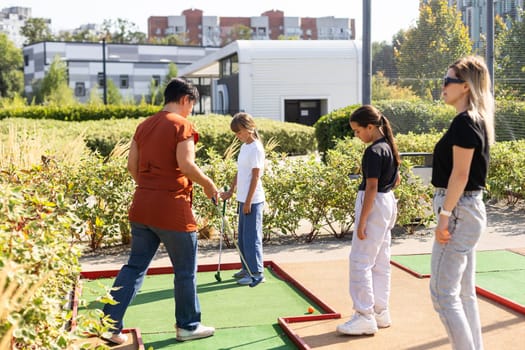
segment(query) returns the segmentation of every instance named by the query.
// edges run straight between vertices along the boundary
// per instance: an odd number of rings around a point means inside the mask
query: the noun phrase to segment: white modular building
[[[362,101],[362,65],[361,42],[353,40],[238,40],[179,70],[179,77],[206,79],[211,82],[211,112],[222,114],[233,114],[239,111],[247,112],[256,117],[263,117],[280,121],[293,122],[312,126],[321,116],[340,108]]]
[[[91,90],[95,89],[101,94],[104,89],[104,81],[112,81],[124,98],[139,101],[150,94],[152,85],[160,85],[168,73],[170,63],[174,63],[178,69],[185,67],[220,49],[216,47],[179,46],[135,44],[64,42],[41,42],[29,45],[23,47],[25,92],[30,97],[33,92],[33,83],[45,77],[53,60],[58,56],[67,66],[68,84],[74,91],[76,99],[81,102],[86,102],[90,95]]]

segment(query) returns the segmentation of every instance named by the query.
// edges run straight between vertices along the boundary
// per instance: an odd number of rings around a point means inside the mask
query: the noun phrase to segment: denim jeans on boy
[[[244,203],[239,202],[239,219],[238,236],[239,248],[248,266],[249,270],[252,274],[261,273],[263,272],[263,248],[262,244],[263,230],[263,214],[264,202],[256,203],[251,205],[251,210],[250,214],[243,214]]]
[[[113,305],[106,304],[103,313],[116,321],[114,333],[120,332],[123,327],[123,318],[128,306],[140,289],[149,265],[162,241],[169,255],[174,271],[174,279],[175,317],[177,327],[192,330],[198,326],[201,320],[201,312],[196,287],[197,253],[197,239],[196,232],[179,232],[159,229],[136,223],[131,223],[131,231],[132,235],[131,252],[127,264],[122,267],[112,286],[121,288],[110,293],[119,304]]]
[[[480,320],[475,287],[475,270],[476,266],[475,249],[481,234],[486,226],[486,213],[481,191],[471,191],[463,194],[460,198],[449,219],[449,231],[451,235],[450,241],[444,245],[435,241],[432,249],[430,289],[433,305],[446,329],[452,348],[458,350],[483,349]],[[433,201],[434,211],[436,215],[442,206],[446,193],[444,189],[437,189]]]

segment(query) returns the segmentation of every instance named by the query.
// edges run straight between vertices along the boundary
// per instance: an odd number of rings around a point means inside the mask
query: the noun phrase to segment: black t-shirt
[[[485,186],[489,162],[489,144],[484,121],[480,119],[475,120],[469,116],[467,112],[462,112],[454,118],[448,130],[438,142],[434,148],[433,159],[432,178],[431,183],[436,187],[447,188],[453,165],[453,146],[469,149],[474,149],[473,157],[470,168],[468,181],[464,191],[482,190]]]
[[[397,176],[398,168],[395,164],[395,160],[390,146],[385,138],[381,138],[365,149],[362,161],[362,166],[363,180],[358,189],[364,191],[366,188],[366,178],[378,178],[378,192],[388,193],[394,186]]]

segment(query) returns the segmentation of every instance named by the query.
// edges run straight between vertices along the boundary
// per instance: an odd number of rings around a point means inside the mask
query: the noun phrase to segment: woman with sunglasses
[[[480,236],[486,226],[486,211],[482,196],[482,192],[485,186],[489,162],[489,148],[494,140],[494,128],[493,124],[494,104],[489,73],[483,58],[476,56],[467,56],[450,65],[444,79],[442,95],[445,103],[454,107],[457,112],[449,128],[435,146],[433,156],[432,183],[435,187],[433,206],[437,219],[434,244],[432,252],[430,289],[433,305],[446,329],[453,349],[469,350],[483,348],[481,329],[475,286],[475,249]]]

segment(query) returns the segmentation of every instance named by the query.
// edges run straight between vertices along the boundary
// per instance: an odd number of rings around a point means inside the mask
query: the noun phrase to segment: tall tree
[[[23,69],[23,58],[21,50],[15,46],[15,44],[9,39],[5,33],[0,33],[0,98],[3,97],[12,98],[16,95],[22,93],[24,84]]]
[[[225,45],[234,41],[239,40],[250,40],[252,37],[252,29],[249,27],[242,24],[238,24],[233,26],[223,39],[223,45]]]
[[[162,104],[164,99],[163,94],[166,87],[171,80],[173,78],[177,77],[178,73],[178,68],[174,62],[170,62],[168,66],[168,72],[164,78],[161,84],[156,84],[158,83],[152,80],[149,87],[150,93],[150,100],[151,104],[158,105]]]
[[[515,99],[524,100],[525,92],[525,20],[513,21],[509,29],[500,33],[497,37],[496,44],[496,67],[495,71],[496,79],[496,93],[500,96]],[[525,13],[522,12],[522,18]]]
[[[21,28],[20,32],[26,39],[25,44],[32,44],[38,42],[54,40],[54,37],[49,26],[49,20],[42,18],[29,18]]]
[[[397,68],[395,64],[394,51],[393,46],[388,44],[384,41],[382,42],[372,42],[372,74],[378,74],[378,72],[383,72],[382,77],[387,78],[395,79],[397,76]]]
[[[57,54],[54,58],[45,77],[37,81],[33,84],[37,103],[68,105],[73,104],[76,102],[73,91],[68,85],[67,66]]]
[[[147,37],[145,33],[140,32],[138,26],[134,23],[126,19],[118,18],[114,21],[115,20],[108,19],[104,20],[102,25],[104,33],[107,33],[106,38],[107,42],[120,43],[131,43],[138,44],[147,42]]]
[[[421,2],[419,16],[416,26],[406,31],[406,35],[397,53],[397,64],[399,75],[404,85],[409,86],[421,97],[439,99],[442,79],[448,66],[459,58],[472,52],[472,44],[466,27],[462,22],[460,13],[445,0],[431,0],[426,3]]]

